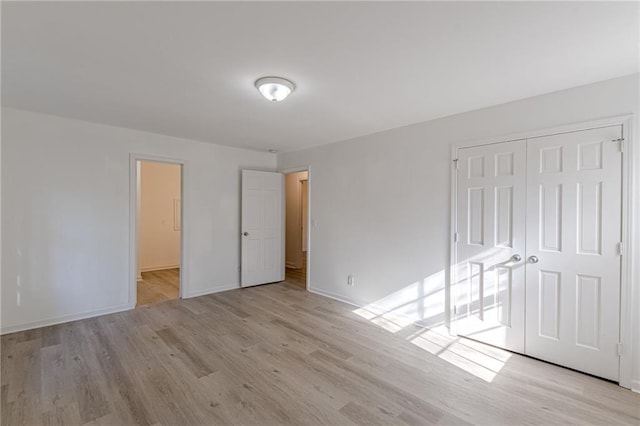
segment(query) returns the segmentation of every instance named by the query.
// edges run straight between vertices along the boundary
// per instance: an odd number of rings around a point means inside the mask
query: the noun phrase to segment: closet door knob
[[[245,231],[245,233],[244,231],[242,235],[246,237],[247,236],[249,236],[249,233]]]
[[[530,256],[528,259],[530,263],[537,263],[539,262],[539,258],[536,256]]]
[[[511,261],[516,262],[518,262],[522,260],[522,258],[519,254],[515,254],[511,257]]]

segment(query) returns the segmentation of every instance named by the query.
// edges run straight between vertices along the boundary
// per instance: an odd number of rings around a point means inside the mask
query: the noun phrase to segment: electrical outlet
[[[355,277],[352,275],[348,275],[347,284],[347,285],[352,286],[354,286],[355,282]]]

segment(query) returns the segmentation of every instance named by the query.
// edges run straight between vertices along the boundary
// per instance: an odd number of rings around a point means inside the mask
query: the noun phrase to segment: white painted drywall
[[[147,271],[180,267],[180,228],[179,219],[174,202],[179,204],[181,197],[181,165],[146,161],[142,161],[140,167],[140,178],[141,188],[140,199],[139,246],[138,251],[139,267],[142,272]]]
[[[613,116],[639,112],[639,74],[629,76],[383,132],[321,147],[278,155],[278,168],[282,170],[309,165],[313,171],[313,179],[310,183],[311,209],[310,288],[314,291],[365,306],[374,313],[391,311],[400,324],[404,321],[419,321],[429,326],[441,325],[445,318],[445,269],[448,263],[450,214],[450,173],[452,144],[547,128]],[[640,387],[640,309],[636,309],[634,358],[636,386]],[[640,188],[640,138],[635,138],[636,188]],[[640,250],[640,214],[635,215],[635,245]],[[355,286],[347,286],[348,274],[355,275]],[[640,294],[635,294],[635,306],[640,306]],[[640,213],[640,201],[635,197],[636,212]],[[640,270],[636,268],[634,280],[640,279]],[[359,311],[367,317],[373,314]]]
[[[1,330],[5,332],[128,308],[130,269],[129,261],[130,153],[181,159],[186,162],[185,191],[190,196],[184,207],[184,221],[188,220],[188,262],[181,266],[189,272],[183,290],[185,297],[238,287],[239,241],[240,168],[271,170],[275,169],[275,155],[226,147],[7,108],[3,108],[2,115],[2,294]]]
[[[302,204],[302,188],[301,181],[308,178],[307,171],[291,173],[285,175],[286,209],[285,252],[286,258],[286,265],[293,268],[301,268],[303,264],[302,251],[303,251],[302,242],[302,212],[301,208]]]

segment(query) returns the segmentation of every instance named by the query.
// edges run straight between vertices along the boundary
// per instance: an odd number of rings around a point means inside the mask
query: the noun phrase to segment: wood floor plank
[[[43,411],[54,411],[61,409],[75,402],[70,391],[74,387],[71,377],[69,365],[69,358],[63,345],[59,344],[50,346],[43,347],[41,351],[41,379],[40,402]]]
[[[385,411],[379,410],[375,412],[354,402],[349,402],[339,409],[339,411],[356,424],[360,424],[384,426],[398,423],[398,419],[397,416]],[[425,422],[425,419],[420,419],[420,424],[433,424],[435,423]]]
[[[90,341],[91,345],[101,348],[101,354],[98,358],[98,367],[106,380],[105,387],[109,393],[109,398],[112,408],[126,423],[144,425],[151,425],[157,421],[151,410],[147,407],[142,398],[142,394],[136,391],[139,386],[130,370],[135,360],[130,351],[120,349],[125,345],[115,345],[110,339],[104,327],[97,320],[95,330],[95,338]]]
[[[61,426],[81,424],[81,421],[77,405],[78,404],[72,403],[67,405],[58,405],[48,411],[42,412],[42,424],[46,426]]]
[[[0,420],[3,425],[114,425],[118,424],[175,425],[318,425],[541,424],[640,424],[640,396],[605,381],[465,339],[452,337],[443,329],[428,330],[304,291],[300,283],[286,282],[209,295],[187,300],[167,300],[129,311],[0,337]],[[154,275],[150,281],[175,279],[177,275],[169,271]]]
[[[142,280],[137,282],[137,306],[145,306],[179,298],[180,271],[179,267],[174,269],[163,270],[142,272]]]
[[[74,379],[74,393],[72,397],[77,403],[81,421],[85,423],[103,417],[111,412],[111,410],[103,389],[103,383],[101,379],[93,368],[95,365],[95,360],[87,349],[75,348],[78,350],[70,352],[71,362],[70,374]],[[81,336],[72,346],[86,346],[82,343],[84,339]]]
[[[158,336],[171,348],[177,353],[178,353],[183,362],[188,366],[190,371],[197,377],[202,377],[211,374],[215,370],[208,366],[206,361],[201,358],[185,341],[169,327],[157,331]]]

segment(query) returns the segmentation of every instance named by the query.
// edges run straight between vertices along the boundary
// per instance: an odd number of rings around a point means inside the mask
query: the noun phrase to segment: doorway
[[[285,216],[286,220],[285,233],[285,281],[302,289],[307,289],[307,263],[308,243],[307,239],[308,235],[308,171],[304,171],[292,172],[285,175],[285,196],[286,200],[285,204],[286,208]]]
[[[136,160],[136,180],[137,254],[136,307],[145,306],[179,298],[181,277],[182,189],[182,165],[178,164],[154,161]]]
[[[620,341],[622,195],[622,126],[616,125],[515,141],[460,148],[456,162],[456,225],[454,239],[455,260],[454,281],[456,287],[454,313],[458,334],[611,380],[619,381]]]

